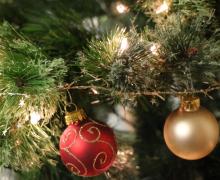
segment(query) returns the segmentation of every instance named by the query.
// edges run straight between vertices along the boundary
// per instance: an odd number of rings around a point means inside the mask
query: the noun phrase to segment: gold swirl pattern
[[[107,167],[102,167],[102,164],[103,166],[106,162],[108,157],[106,152],[101,152],[99,153],[98,153],[93,161],[93,167],[95,170],[99,170],[105,168]],[[101,166],[101,168],[97,167],[97,164]],[[99,162],[99,163],[96,162],[100,161]]]
[[[96,142],[100,139],[100,135],[101,135],[100,131],[97,127],[93,126],[95,124],[92,122],[90,122],[84,125],[80,128],[79,133],[80,138],[86,142],[90,143],[94,143]],[[88,132],[89,134],[94,136],[95,137],[91,137],[94,139],[89,139],[85,137],[86,136],[82,134],[86,134],[84,133]],[[90,126],[92,127],[89,127]]]
[[[69,148],[76,143],[76,139],[78,134],[76,130],[72,128],[68,128],[70,129],[67,129],[67,131],[62,139],[62,143],[63,142],[65,146],[68,146],[66,148]],[[69,145],[68,145],[68,141],[71,141]],[[73,136],[73,140],[72,138]]]
[[[80,171],[75,165],[71,163],[67,163],[66,165],[67,169],[68,169],[73,173],[77,175],[80,175]]]
[[[86,177],[91,176],[98,175],[106,170],[112,163],[116,155],[117,149],[116,147],[114,133],[105,125],[103,125],[91,120],[89,121],[80,127],[80,128],[72,126],[66,131],[62,139],[62,146],[61,150],[65,153],[71,157],[65,156],[64,162],[69,170],[75,174]],[[106,134],[113,138],[109,142],[104,140],[101,136]],[[79,153],[79,147],[81,150],[81,156]]]
[[[103,152],[100,153],[98,153],[98,154],[95,158],[93,164],[93,168],[96,170],[105,169],[106,167],[107,166],[100,168],[99,169],[96,165],[97,163],[96,162],[100,156],[100,154],[103,154],[104,153],[105,155],[104,161],[103,159],[100,159],[100,164],[102,164],[106,163],[108,157],[107,154],[108,153]],[[112,152],[112,156],[109,157],[115,157],[115,152],[113,147],[110,143],[100,140],[97,142],[105,144],[109,147],[110,147],[110,148]],[[112,162],[114,159],[113,158],[109,158]],[[109,162],[108,166],[110,164]]]
[[[104,152],[98,153],[98,154],[95,158],[93,164],[93,168],[97,171],[101,171],[99,170],[104,169],[111,164],[111,163],[114,159],[112,158],[111,157],[116,157],[115,156],[115,152],[114,149],[110,143],[100,140],[97,142],[105,144],[109,147],[110,147],[110,148],[112,152],[112,156],[110,154],[109,156],[107,155],[108,154]],[[97,167],[97,161],[101,154],[104,154],[105,156],[104,160],[102,159],[100,159],[100,164],[103,165],[106,163],[108,156],[111,161],[105,166],[101,168]]]
[[[101,140],[100,140],[97,142],[103,143],[109,146],[113,154],[113,156],[115,156],[115,152],[113,146],[109,143],[105,141]]]
[[[83,170],[82,172],[78,169],[80,168],[75,168],[79,170],[78,171],[72,171],[78,175],[85,176],[87,175],[87,170],[86,166],[81,162],[83,161],[81,161],[72,153],[66,148],[63,148],[64,151],[71,156],[82,166]],[[68,162],[67,164],[69,164]],[[76,167],[75,165],[74,167]],[[73,170],[73,168],[71,169]]]

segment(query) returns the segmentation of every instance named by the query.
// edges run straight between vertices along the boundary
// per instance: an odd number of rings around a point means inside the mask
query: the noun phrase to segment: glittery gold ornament
[[[215,147],[218,141],[219,135],[219,126],[213,114],[206,109],[200,106],[200,99],[195,97],[185,97],[182,98],[180,107],[169,115],[165,123],[164,128],[164,135],[165,141],[169,149],[176,155],[184,159],[191,160],[196,160],[204,157],[208,155]]]

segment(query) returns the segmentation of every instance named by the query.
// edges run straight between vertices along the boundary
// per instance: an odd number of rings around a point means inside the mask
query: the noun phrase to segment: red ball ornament
[[[66,167],[72,172],[77,175],[87,177],[92,176],[96,176],[108,170],[112,164],[115,159],[117,152],[117,147],[115,138],[112,129],[111,129],[103,123],[94,121],[86,117],[84,120],[73,123],[68,126],[61,136],[60,141],[60,152],[61,158]]]

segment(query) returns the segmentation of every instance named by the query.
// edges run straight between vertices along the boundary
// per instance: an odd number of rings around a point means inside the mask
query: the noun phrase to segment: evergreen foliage
[[[63,60],[58,58],[50,60],[41,52],[41,50],[26,40],[20,35],[16,31],[12,26],[5,22],[0,26],[0,49],[1,53],[0,68],[0,88],[1,100],[0,111],[1,117],[0,124],[1,132],[0,136],[1,140],[1,164],[7,167],[13,168],[17,170],[23,170],[27,171],[31,168],[36,167],[40,167],[47,156],[52,156],[56,154],[56,148],[51,140],[52,130],[45,126],[55,113],[63,95],[58,90],[58,86],[62,85],[64,76],[67,70]],[[31,119],[32,113],[38,113],[40,122],[33,122],[38,124],[36,125],[31,125]]]
[[[220,60],[219,7],[218,0],[121,0],[61,0],[0,0],[0,146],[0,166],[12,169],[21,174],[20,179],[35,180],[84,179],[70,174],[60,160],[58,150],[58,143],[60,135],[65,128],[63,108],[68,101],[83,106],[92,114],[92,104],[100,102],[129,103],[136,106],[138,117],[135,127],[136,131],[129,134],[122,132],[117,132],[119,147],[118,158],[113,166],[107,173],[97,177],[89,178],[94,180],[115,179],[146,179],[165,180],[176,179],[180,180],[211,179],[219,179],[219,146],[209,157],[193,162],[186,162],[175,157],[167,150],[163,141],[162,132],[163,121],[170,111],[170,103],[160,102],[157,97],[163,100],[167,97],[180,95],[201,93],[210,97],[214,97],[215,101],[201,99],[212,110],[219,114],[219,95],[209,92],[220,88],[219,77]],[[123,13],[116,13],[113,5],[117,2],[125,3],[129,12]],[[168,9],[162,12],[156,12],[164,2],[168,4]],[[39,116],[32,122],[32,114]]]
[[[86,81],[89,85],[101,87],[108,89],[110,94],[123,96],[123,93],[130,93],[139,95],[143,93],[150,92],[167,91],[173,94],[190,90],[197,88],[212,86],[216,86],[216,77],[220,64],[220,42],[218,39],[218,33],[211,34],[207,37],[206,32],[207,26],[211,23],[205,19],[207,18],[187,19],[183,16],[177,15],[173,15],[162,24],[160,24],[153,29],[146,28],[144,32],[138,33],[132,29],[128,32],[123,29],[118,29],[110,36],[108,35],[102,39],[92,40],[90,43],[89,48],[84,51],[84,53],[79,55],[80,66],[83,72],[82,77],[83,81],[87,77]],[[127,38],[128,48],[122,51],[121,49],[124,38]],[[202,69],[205,74],[201,77],[199,73]]]

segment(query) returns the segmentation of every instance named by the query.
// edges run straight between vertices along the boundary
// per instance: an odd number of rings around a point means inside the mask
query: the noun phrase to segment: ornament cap
[[[78,109],[78,110],[70,112],[66,112],[65,119],[66,124],[69,125],[73,123],[79,123],[77,122],[82,121],[86,119],[87,117],[87,116],[84,110],[82,109]]]
[[[200,108],[200,99],[199,97],[191,96],[182,96],[181,99],[180,111],[185,111],[189,112],[196,111]]]

